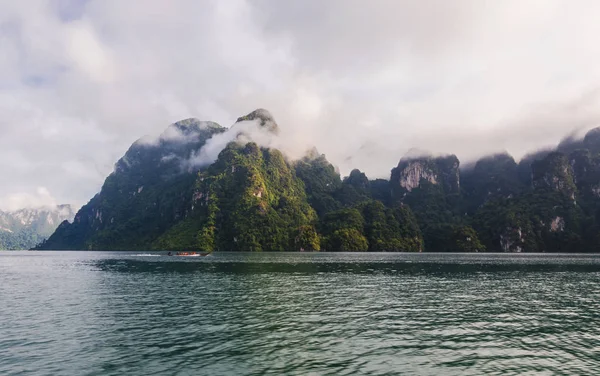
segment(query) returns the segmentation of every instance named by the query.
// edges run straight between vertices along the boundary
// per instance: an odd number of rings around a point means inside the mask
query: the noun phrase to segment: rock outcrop
[[[248,114],[244,116],[239,117],[236,122],[237,123],[244,121],[257,121],[260,126],[265,128],[274,133],[277,134],[279,133],[279,127],[270,112],[264,109],[257,109]]]
[[[544,159],[535,161],[531,164],[532,174],[532,184],[534,189],[545,188],[549,188],[555,191],[563,193],[574,199],[577,188],[575,184],[573,168],[567,156],[559,152],[554,152],[547,155]]]
[[[439,185],[445,192],[452,193],[458,193],[460,190],[460,183],[459,160],[455,155],[444,157],[431,157],[405,158],[401,159],[397,167],[392,170],[391,179],[392,188],[404,195],[422,186],[424,182],[434,185]]]

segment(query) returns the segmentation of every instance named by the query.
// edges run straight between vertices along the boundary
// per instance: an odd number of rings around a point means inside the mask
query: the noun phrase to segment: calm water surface
[[[175,375],[306,374],[509,375],[600,375],[600,256],[574,255],[341,254],[244,254],[222,253],[202,258],[181,258],[145,253],[61,252],[0,252],[0,375]]]

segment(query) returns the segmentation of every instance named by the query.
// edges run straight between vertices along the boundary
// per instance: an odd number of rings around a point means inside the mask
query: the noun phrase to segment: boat
[[[196,252],[178,252],[173,255],[178,256],[193,257],[197,257],[206,256],[210,254],[209,252],[200,253]],[[167,255],[172,255],[169,251],[169,254]]]

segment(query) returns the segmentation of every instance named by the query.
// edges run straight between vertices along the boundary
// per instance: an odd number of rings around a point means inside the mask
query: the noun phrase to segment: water
[[[490,375],[552,374],[600,374],[600,256],[580,255],[335,254],[219,254],[197,258],[182,258],[136,253],[71,252],[0,252],[0,375],[159,375],[324,374]]]

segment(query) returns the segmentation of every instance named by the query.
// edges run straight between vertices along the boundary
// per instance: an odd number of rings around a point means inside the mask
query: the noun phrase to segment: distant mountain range
[[[66,220],[73,220],[75,214],[70,205],[59,205],[54,207],[30,208],[7,212],[8,211],[0,211],[0,249],[7,250],[30,249],[47,238],[55,231],[59,224]]]
[[[453,155],[437,157],[420,154],[402,157],[388,179],[369,180],[360,170],[354,170],[344,180],[324,156],[313,150],[300,160],[291,161],[279,150],[259,147],[238,123],[251,120],[275,138],[280,128],[267,110],[258,110],[242,117],[229,130],[215,123],[189,119],[171,125],[157,141],[137,141],[116,164],[114,172],[107,178],[100,192],[79,210],[72,223],[64,221],[39,249],[120,250],[279,251],[323,250],[328,251],[543,252],[600,252],[600,128],[592,130],[582,140],[566,139],[555,148],[527,156],[518,163],[508,154],[486,156],[467,169],[461,169],[459,159]],[[214,158],[205,158],[211,150],[219,154]],[[216,150],[217,140],[228,140]]]

